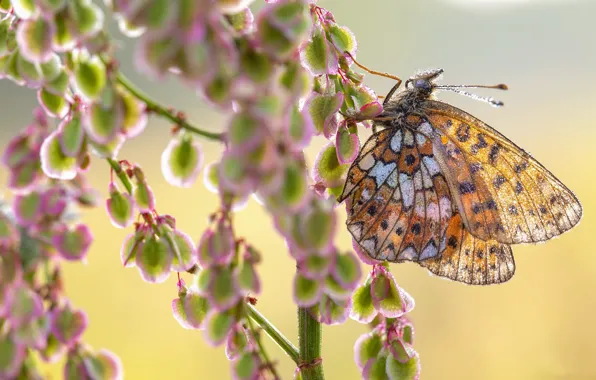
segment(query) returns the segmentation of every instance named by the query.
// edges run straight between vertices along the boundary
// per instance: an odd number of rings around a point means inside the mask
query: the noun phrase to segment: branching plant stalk
[[[265,332],[296,364],[299,364],[299,353],[297,348],[269,321],[255,308],[251,305],[247,304],[247,312],[249,317],[259,325]]]
[[[135,97],[146,105],[147,110],[163,117],[173,122],[176,126],[208,139],[216,141],[223,141],[223,134],[206,131],[188,122],[185,117],[168,108],[163,106],[135,86],[125,75],[120,72],[118,72],[116,77],[119,84],[128,90]]]
[[[298,308],[299,345],[300,354],[299,361],[299,367],[302,375],[302,379],[307,380],[323,380],[324,376],[321,353],[322,331],[322,325],[312,318],[306,308]]]
[[[274,363],[271,360],[261,340],[260,332],[256,329],[254,325],[254,321],[250,317],[246,319],[252,336],[255,341],[261,359],[271,373],[275,380],[282,380],[278,373]]]

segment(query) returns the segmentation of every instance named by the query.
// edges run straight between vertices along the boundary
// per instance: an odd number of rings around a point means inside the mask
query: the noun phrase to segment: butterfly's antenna
[[[489,104],[496,107],[500,107],[504,105],[504,103],[491,97],[485,97],[462,90],[462,88],[485,88],[505,90],[509,88],[504,84],[500,84],[491,86],[483,85],[442,85],[434,86],[434,88],[444,90],[452,91],[479,101],[487,102]]]
[[[355,64],[362,69],[371,74],[384,77],[395,80],[398,82],[396,87],[398,87],[401,85],[402,81],[400,78],[394,75],[387,73],[381,72],[374,70],[370,69],[367,67],[361,64],[354,58],[352,54],[346,51],[345,50],[345,54],[349,56],[352,60],[354,64]]]
[[[508,90],[508,86],[504,84],[498,84],[496,85],[439,85],[434,87],[437,88],[442,89],[451,88],[486,88],[491,89]]]

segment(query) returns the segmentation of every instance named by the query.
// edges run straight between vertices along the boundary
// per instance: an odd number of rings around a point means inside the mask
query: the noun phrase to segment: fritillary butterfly
[[[393,96],[400,83],[393,88],[385,99],[383,113],[374,119],[375,128],[384,127],[369,138],[349,170],[340,201],[346,200],[348,229],[361,249],[373,259],[393,262],[414,261],[436,275],[468,284],[490,284],[506,282],[514,275],[515,265],[510,244],[543,242],[570,229],[581,220],[582,208],[576,196],[541,164],[507,138],[477,118],[451,105],[435,100],[433,94],[439,88],[467,94],[461,88],[471,86],[440,86],[436,84],[442,69],[422,73],[407,81],[404,90]],[[485,100],[497,106],[502,104],[489,98]]]

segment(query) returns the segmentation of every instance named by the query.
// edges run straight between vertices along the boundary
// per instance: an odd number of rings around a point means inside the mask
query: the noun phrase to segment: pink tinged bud
[[[44,192],[41,199],[43,211],[44,214],[49,215],[55,218],[59,217],[65,210],[67,205],[68,197],[64,188],[58,187],[53,187]]]
[[[235,148],[240,147],[249,150],[258,146],[263,140],[267,132],[264,126],[264,121],[247,111],[246,111],[235,114],[229,124],[227,134],[227,140],[231,147]]]
[[[317,251],[323,254],[330,252],[335,234],[336,226],[336,219],[334,211],[328,204],[323,203],[318,207],[314,208],[308,212],[303,216],[299,226],[301,239],[304,246],[311,250]]]
[[[238,33],[242,35],[248,34],[254,31],[254,15],[248,7],[234,14],[228,15],[228,20],[230,24],[234,29]]]
[[[71,157],[76,157],[80,152],[82,148],[84,137],[84,130],[82,125],[80,116],[78,113],[74,113],[62,120],[59,126],[59,140],[62,153],[66,156]]]
[[[133,197],[136,204],[140,212],[143,213],[151,212],[155,207],[155,199],[154,194],[151,188],[147,182],[143,180],[144,181],[137,181],[133,191]]]
[[[310,40],[303,44],[300,48],[300,57],[302,64],[313,76],[322,75],[337,74],[339,67],[339,58],[336,51],[327,39],[326,34],[322,27],[318,24],[313,27],[313,32]]]
[[[378,357],[369,359],[366,363],[362,371],[362,378],[365,380],[389,379],[387,375],[386,370],[387,357],[384,355],[379,355]]]
[[[307,176],[303,168],[299,162],[293,161],[287,163],[283,171],[283,178],[280,189],[275,195],[276,200],[281,206],[281,207],[291,211],[297,211],[306,205],[311,198],[311,194],[308,190],[308,185]]]
[[[120,255],[122,263],[126,267],[134,267],[136,262],[136,255],[142,248],[143,243],[144,239],[148,237],[151,233],[150,228],[148,227],[140,227],[135,233],[128,235],[125,239],[121,247]]]
[[[414,308],[414,301],[412,297],[397,285],[393,276],[389,271],[382,267],[376,267],[377,270],[373,274],[371,285],[371,294],[373,303],[378,311],[384,316],[388,318],[397,318],[410,311]]]
[[[205,322],[205,336],[208,342],[213,346],[217,346],[224,342],[224,341],[236,322],[236,321],[232,314],[233,311],[228,311],[220,312],[213,310],[207,314]]]
[[[238,281],[232,269],[227,267],[211,267],[203,270],[203,272],[210,272],[206,292],[210,304],[214,310],[221,311],[229,309],[238,303],[242,296],[238,285]]]
[[[0,378],[15,378],[21,368],[23,362],[27,355],[27,347],[17,343],[9,334],[2,334],[0,337],[0,354]]]
[[[52,57],[52,40],[56,31],[55,25],[48,19],[41,17],[35,19],[23,20],[18,26],[16,34],[17,43],[24,58],[31,62],[40,63],[46,62]]]
[[[16,220],[19,225],[24,227],[36,224],[42,216],[43,207],[41,194],[35,191],[30,193],[16,196],[13,202],[13,209]]]
[[[299,260],[298,267],[299,271],[304,277],[315,280],[324,280],[328,275],[332,267],[335,263],[336,255],[333,254],[329,255],[321,255],[317,253],[309,253]]]
[[[165,178],[171,185],[179,187],[188,188],[194,184],[200,172],[203,162],[203,155],[199,143],[193,140],[192,135],[184,135],[179,138],[172,139],[162,154],[161,159],[161,166],[162,172]]]
[[[204,171],[203,169],[204,174],[203,181],[205,187],[211,192],[217,194],[219,193],[219,178],[218,167],[217,163],[211,163],[206,165]]]
[[[371,102],[363,105],[360,109],[359,116],[363,118],[370,119],[371,119],[379,115],[383,111],[383,107],[381,103],[378,101],[373,101]]]
[[[128,139],[139,136],[146,128],[148,120],[148,116],[145,104],[141,102],[129,92],[123,89],[118,87],[117,92],[123,108],[123,118],[120,132]]]
[[[335,299],[324,293],[318,304],[315,305],[309,309],[309,313],[313,318],[322,323],[329,325],[334,325],[343,323],[347,319],[350,308],[350,299],[343,300]]]
[[[56,179],[69,180],[73,179],[76,175],[78,170],[78,162],[76,157],[69,157],[63,153],[59,138],[60,130],[56,130],[45,139],[41,147],[40,153],[41,165],[42,170],[48,177]]]
[[[16,247],[19,240],[19,232],[14,224],[4,213],[0,212],[0,251],[7,248],[12,247]],[[6,265],[8,265],[5,258],[0,266],[2,270],[1,274],[2,282],[6,282],[6,276],[4,276],[4,269]]]
[[[54,309],[51,314],[51,330],[54,336],[63,344],[68,347],[71,347],[78,342],[81,336],[86,328],[88,323],[86,315],[82,310],[73,310],[69,304],[67,304],[63,307]]]
[[[8,187],[13,191],[17,193],[23,193],[30,192],[37,184],[43,176],[39,159],[36,157],[35,159],[26,162],[12,169],[9,174]]]
[[[402,339],[396,338],[387,342],[392,357],[396,360],[403,364],[408,362],[414,354],[415,350],[414,352]]]
[[[85,358],[84,361],[85,367],[88,375],[84,378],[112,380],[123,380],[123,368],[120,359],[113,353],[105,349],[101,349],[96,353]]]
[[[123,123],[124,113],[123,104],[117,96],[115,90],[111,89],[111,94],[113,98],[111,103],[97,102],[91,103],[86,110],[83,116],[83,124],[88,135],[93,141],[99,144],[108,144],[115,139],[117,135],[120,131]]]
[[[43,313],[43,303],[41,297],[24,284],[12,289],[13,293],[12,302],[8,318],[12,326],[20,326],[40,317]]]
[[[335,142],[338,160],[340,164],[351,164],[358,156],[360,145],[357,133],[351,133],[345,128],[340,128],[337,133]]]
[[[192,291],[187,293],[172,301],[172,308],[174,317],[184,329],[199,329],[203,328],[203,323],[209,310],[209,303],[207,299]]]
[[[50,334],[47,337],[47,341],[45,347],[39,351],[40,357],[41,355],[42,360],[48,363],[54,363],[59,360],[62,356],[65,350],[65,346],[60,343],[54,335]]]
[[[63,227],[56,231],[52,239],[53,244],[56,249],[64,259],[70,261],[83,260],[86,256],[93,240],[93,237],[91,232],[87,225],[81,224],[77,224],[76,226],[69,228]]]
[[[293,54],[305,35],[308,31],[310,24],[307,12],[308,8],[306,2],[297,2],[284,0],[272,3],[262,10],[257,18],[257,22],[256,37],[260,45],[267,54],[276,59],[284,60]]]
[[[142,277],[146,282],[153,283],[162,283],[169,277],[173,258],[166,241],[155,236],[156,235],[151,235],[150,237],[146,238],[143,244],[141,245],[136,254],[136,265]]]
[[[370,275],[369,276],[363,285],[357,288],[352,295],[352,308],[350,312],[350,318],[351,318],[361,323],[367,324],[373,321],[373,319],[377,316],[378,312],[373,303],[371,288],[371,283],[372,279]]]
[[[118,228],[126,228],[133,222],[135,214],[134,211],[135,203],[131,196],[127,193],[120,192],[114,183],[110,181],[109,188],[109,197],[106,201],[106,208],[112,224],[113,225]]]
[[[330,23],[327,28],[332,44],[336,47],[337,51],[342,52],[346,52],[346,51],[352,55],[355,55],[357,48],[357,42],[354,35],[347,27],[343,26],[339,26],[334,23]]]
[[[341,91],[335,94],[320,94],[313,92],[305,104],[304,107],[308,112],[311,118],[317,134],[324,133],[326,138],[328,138],[334,134],[337,127],[337,121],[336,116],[344,101],[344,95]]]
[[[321,183],[328,188],[332,188],[343,185],[350,165],[340,163],[335,145],[331,143],[327,145],[320,151],[315,160],[312,171],[312,176],[315,181]]]
[[[201,239],[198,250],[198,259],[200,264],[204,266],[219,265],[228,265],[233,258],[236,248],[233,232],[230,224],[224,220],[220,220],[217,225],[214,231],[207,230]]]
[[[361,272],[360,263],[354,255],[350,253],[346,253],[344,254],[338,254],[336,260],[335,264],[332,268],[332,275],[339,285],[350,292],[352,292],[357,286],[361,276]]]
[[[227,335],[226,342],[225,352],[228,360],[236,360],[242,352],[246,349],[249,344],[249,337],[247,333],[240,323],[234,326]]]
[[[178,230],[174,230],[168,235],[170,238],[168,242],[173,253],[172,270],[179,272],[187,271],[196,264],[197,260],[195,253],[196,249],[190,237],[185,233]]]
[[[404,363],[390,355],[387,356],[385,368],[387,379],[392,380],[410,379],[417,380],[420,378],[420,362],[418,353],[413,350],[414,349],[408,348],[408,355],[411,358]]]
[[[90,56],[85,53],[79,53],[75,59],[71,82],[77,93],[81,95],[86,102],[93,102],[99,99],[107,83],[107,77],[105,64],[102,61],[98,56]]]
[[[47,115],[53,118],[62,118],[66,116],[70,107],[69,103],[62,94],[57,94],[45,88],[40,88],[37,92],[37,99],[40,105],[44,111]]]
[[[50,327],[49,319],[47,315],[43,315],[18,326],[14,330],[14,338],[17,343],[34,349],[41,350],[45,348],[47,343],[47,338],[49,333]]]
[[[315,132],[314,125],[311,116],[306,108],[300,110],[294,106],[289,114],[287,127],[286,131],[288,140],[292,149],[296,151],[301,151],[310,143],[311,139]]]
[[[232,369],[232,379],[235,380],[258,379],[262,376],[260,376],[262,366],[259,356],[256,352],[248,351],[244,351],[239,357],[239,358],[231,363]]]
[[[8,167],[12,169],[18,167],[24,163],[32,160],[32,140],[28,133],[15,136],[9,143],[4,152],[2,158],[2,163]]]
[[[371,332],[362,335],[356,340],[354,348],[354,359],[356,364],[360,369],[362,371],[370,359],[373,359],[377,357],[383,348],[383,342],[380,335],[379,329],[376,329]]]
[[[238,284],[241,291],[243,295],[256,295],[260,294],[261,290],[261,285],[259,277],[257,272],[253,263],[248,262],[244,260],[241,266],[237,267],[236,270],[237,271],[236,276],[238,280]]]
[[[251,174],[251,169],[246,161],[246,156],[228,150],[223,156],[221,161],[217,166],[220,185],[223,190],[227,190],[238,196],[248,195],[254,191],[258,182],[258,177]]]
[[[316,304],[320,299],[323,293],[324,288],[322,282],[318,280],[313,280],[306,277],[298,272],[295,274],[293,288],[293,294],[295,303],[301,307],[310,307]]]

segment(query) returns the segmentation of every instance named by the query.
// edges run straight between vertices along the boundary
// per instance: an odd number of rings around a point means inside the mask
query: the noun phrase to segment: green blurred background
[[[596,1],[495,1],[469,0],[369,1],[321,0],[318,4],[331,10],[339,24],[348,26],[359,40],[358,59],[371,67],[407,78],[418,69],[437,67],[445,68],[444,83],[508,83],[510,91],[493,95],[507,104],[500,110],[455,94],[441,94],[441,98],[476,115],[524,147],[573,190],[584,205],[584,219],[570,232],[545,244],[514,247],[518,271],[511,281],[499,286],[473,287],[434,278],[415,264],[392,265],[398,283],[414,296],[417,305],[411,315],[416,327],[415,346],[422,360],[422,379],[596,379],[596,369],[591,361],[596,353],[596,252],[592,245],[596,226],[594,191],[596,182],[596,130],[594,126],[596,103]],[[86,310],[91,323],[83,338],[95,348],[109,348],[122,358],[126,379],[216,379],[229,377],[229,364],[221,348],[207,346],[200,331],[183,330],[173,318],[169,302],[176,297],[175,275],[163,285],[144,284],[136,269],[123,269],[119,256],[120,243],[129,231],[116,229],[110,224],[102,206],[84,214],[96,237],[86,265],[65,263],[66,291],[75,306]],[[166,184],[159,170],[161,153],[168,141],[169,124],[154,117],[143,135],[127,144],[119,156],[142,165],[156,193],[158,212],[175,215],[179,227],[197,239],[207,225],[207,214],[213,211],[218,199],[198,182],[192,189],[176,189]],[[265,288],[257,307],[296,343],[296,319],[291,297],[291,280],[295,266],[267,216],[253,200],[237,216],[237,232],[252,241],[265,255],[260,271]],[[191,119],[209,130],[220,130],[225,119],[188,89],[174,81],[154,82],[135,74],[131,58],[133,45],[121,35],[123,70],[143,88],[162,101],[186,111]],[[367,328],[351,320],[343,325],[324,328],[324,364],[328,379],[359,379],[353,359],[353,343]],[[35,101],[34,92],[5,81],[0,81],[0,145],[4,148],[9,138],[30,121]],[[109,178],[108,164],[95,158],[89,178],[105,197]],[[290,379],[295,366],[275,345],[265,339],[270,354],[279,359],[280,372]],[[385,94],[393,83],[388,79],[367,76],[366,81],[378,94]],[[204,142],[207,163],[219,158],[220,145]],[[341,248],[350,249],[352,240],[342,224],[336,241]],[[61,379],[59,364],[47,367],[47,378]],[[325,141],[318,138],[308,152],[311,160]],[[6,171],[1,170],[0,180],[6,184]],[[340,206],[341,220],[346,216]]]

